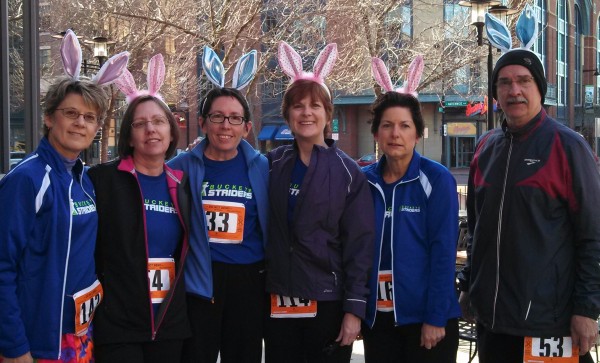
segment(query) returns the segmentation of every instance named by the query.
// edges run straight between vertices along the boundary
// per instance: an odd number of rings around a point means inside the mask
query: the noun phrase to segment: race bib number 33
[[[579,352],[577,346],[573,346],[571,337],[555,337],[547,338],[525,337],[524,344],[524,363],[541,363],[550,362],[571,363],[575,363],[579,362]]]
[[[75,305],[75,335],[82,336],[86,334],[94,314],[96,308],[102,300],[103,296],[103,291],[102,286],[97,279],[91,286],[74,294],[73,297]]]
[[[204,200],[203,207],[205,211],[209,240],[210,242],[221,243],[239,243],[243,242],[245,214],[245,205],[241,203],[210,200]]]

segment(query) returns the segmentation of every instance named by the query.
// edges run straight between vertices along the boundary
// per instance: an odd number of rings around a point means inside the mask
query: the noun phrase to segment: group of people
[[[0,244],[0,362],[217,362],[260,362],[264,348],[266,362],[350,362],[354,340],[363,337],[366,362],[456,362],[459,317],[477,322],[480,362],[524,362],[529,357],[562,356],[586,363],[599,330],[596,321],[600,312],[600,224],[593,208],[600,205],[600,173],[591,149],[578,134],[549,118],[542,106],[547,85],[542,64],[534,53],[523,48],[503,54],[494,68],[494,94],[504,113],[502,127],[486,132],[478,142],[469,177],[468,216],[470,238],[467,265],[459,275],[460,305],[456,290],[455,266],[458,219],[456,183],[448,169],[416,152],[416,146],[423,136],[425,124],[416,92],[424,66],[420,56],[411,64],[403,87],[395,89],[383,61],[372,59],[373,74],[382,91],[372,105],[371,131],[382,155],[378,162],[362,169],[329,138],[333,111],[332,93],[324,82],[337,58],[336,44],[329,44],[316,59],[312,73],[303,71],[300,54],[283,42],[278,51],[279,65],[291,79],[280,108],[295,141],[262,155],[244,140],[252,128],[251,108],[240,90],[252,80],[256,66],[256,52],[244,55],[238,62],[231,87],[224,87],[225,73],[217,55],[205,47],[203,65],[207,76],[215,85],[199,106],[204,139],[196,147],[171,159],[179,136],[175,119],[159,93],[165,70],[160,54],[148,64],[148,90],[139,90],[127,69],[108,69],[103,81],[79,79],[73,69],[47,91],[44,104],[45,135],[37,149],[0,181]],[[115,80],[129,102],[121,124],[117,160],[86,169],[77,156],[90,144],[106,113],[107,99],[100,86]],[[64,40],[72,46],[78,41],[71,32]],[[65,47],[65,68],[74,63]]]

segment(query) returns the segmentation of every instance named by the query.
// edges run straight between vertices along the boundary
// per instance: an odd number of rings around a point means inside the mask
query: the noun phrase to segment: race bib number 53
[[[550,362],[571,363],[575,363],[579,362],[579,352],[577,346],[573,346],[571,337],[555,337],[547,338],[525,337],[524,346],[524,363],[541,363]]]
[[[75,305],[75,335],[82,336],[86,334],[94,314],[96,308],[102,300],[103,296],[103,291],[102,286],[97,279],[91,286],[74,294],[73,297]]]

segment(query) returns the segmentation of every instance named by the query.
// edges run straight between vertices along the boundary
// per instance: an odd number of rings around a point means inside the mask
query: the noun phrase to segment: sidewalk
[[[469,363],[469,346],[468,342],[459,339],[459,347],[457,357],[457,363]],[[351,360],[352,363],[365,363],[364,357],[364,353],[362,341],[359,341],[354,344],[353,348],[353,352]],[[475,357],[472,362],[474,363],[478,363],[477,357]],[[473,347],[474,350],[474,344]]]

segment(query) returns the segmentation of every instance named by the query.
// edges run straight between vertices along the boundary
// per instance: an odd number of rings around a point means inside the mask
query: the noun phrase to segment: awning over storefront
[[[274,138],[276,140],[293,140],[294,138],[291,131],[287,125],[282,125],[279,129],[277,133]]]
[[[272,140],[274,136],[278,129],[278,126],[270,125],[265,125],[267,126],[263,126],[259,134],[258,135],[258,139],[259,141]]]

